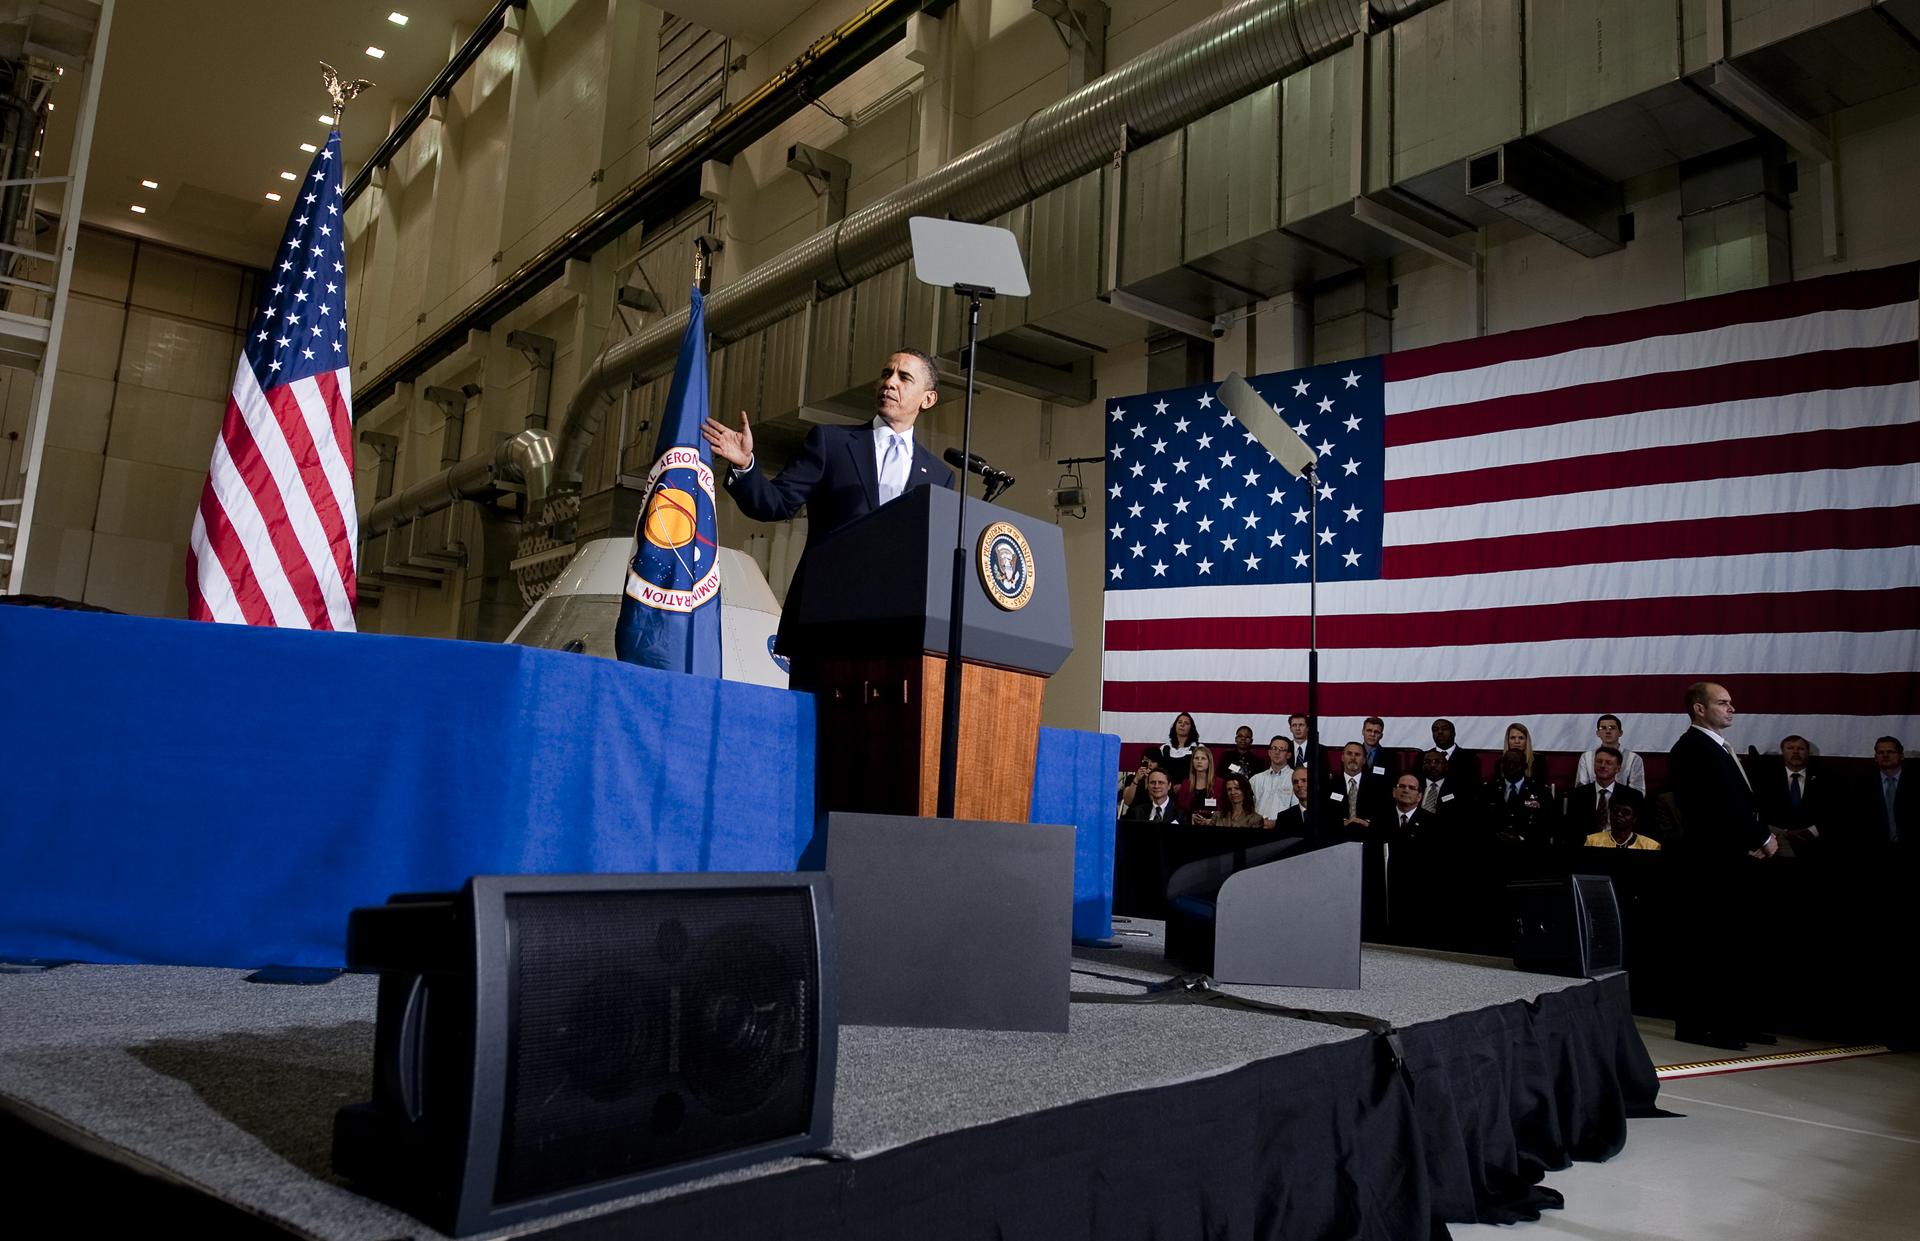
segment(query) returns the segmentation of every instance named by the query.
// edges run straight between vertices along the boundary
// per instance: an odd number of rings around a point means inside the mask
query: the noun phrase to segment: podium
[[[916,488],[812,546],[789,599],[783,651],[792,662],[791,685],[817,695],[820,796],[826,810],[929,817],[937,812],[954,534],[960,500],[956,491],[932,486]],[[1062,532],[1049,521],[969,498],[965,536],[969,559],[961,641],[963,674],[955,812],[956,818],[1027,823],[1045,681],[1069,655],[1072,645]]]

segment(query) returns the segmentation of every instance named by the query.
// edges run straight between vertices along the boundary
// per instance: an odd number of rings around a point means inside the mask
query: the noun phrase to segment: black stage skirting
[[[1360,1012],[1392,1023],[1392,1035],[1191,1003],[1075,1003],[1067,1035],[843,1028],[832,1148],[821,1157],[780,1161],[520,1229],[515,1235],[816,1238],[1421,1238],[1445,1235],[1447,1221],[1517,1221],[1562,1203],[1541,1178],[1575,1159],[1604,1160],[1623,1146],[1627,1116],[1651,1110],[1658,1082],[1633,1024],[1623,975],[1592,983],[1517,973],[1498,962],[1370,946],[1359,992],[1227,987],[1234,994],[1298,1008]],[[350,975],[318,987],[248,985],[236,971],[73,965],[43,973],[0,975],[0,1155],[19,1194],[55,1211],[63,1232],[145,1231],[161,1220],[210,1234],[366,1239],[434,1235],[416,1220],[355,1194],[331,1177],[327,1154],[332,1110],[369,1093],[374,980]],[[1152,937],[1076,954],[1075,994],[1135,997],[1166,977],[1153,924]]]
[[[1889,987],[1887,979],[1903,976],[1920,944],[1911,893],[1920,889],[1920,860],[1913,851],[1880,846],[1742,863],[1729,872],[1716,872],[1710,899],[1737,901],[1744,933],[1764,959],[1764,988],[1755,999],[1755,1016],[1766,1029],[1843,1042],[1913,1042],[1918,1031],[1903,988]],[[1367,846],[1369,882],[1368,938],[1396,945],[1510,957],[1512,923],[1504,889],[1512,881],[1594,874],[1612,877],[1622,911],[1626,969],[1633,980],[1632,1011],[1643,1016],[1670,1017],[1689,980],[1686,941],[1689,907],[1703,899],[1700,876],[1673,853],[1578,847],[1474,847],[1442,850],[1406,843],[1391,845],[1383,866],[1379,844]],[[1116,839],[1115,915],[1158,918],[1165,912],[1165,881],[1180,864],[1275,838],[1270,832],[1120,822]]]

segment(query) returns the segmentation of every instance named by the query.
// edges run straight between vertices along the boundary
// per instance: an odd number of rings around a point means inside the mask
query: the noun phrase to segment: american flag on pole
[[[1661,753],[1680,730],[1682,688],[1700,677],[1726,682],[1739,710],[1737,744],[1770,749],[1796,731],[1826,754],[1866,755],[1879,734],[1920,735],[1920,267],[1905,265],[1622,313],[1250,380],[1317,451],[1322,490],[1317,525],[1304,513],[1304,494],[1221,408],[1210,384],[1108,402],[1103,728],[1130,742],[1160,742],[1176,712],[1190,711],[1209,741],[1248,723],[1262,742],[1305,706],[1308,538],[1320,551],[1321,736],[1334,745],[1357,736],[1366,715],[1386,717],[1389,746],[1425,746],[1432,718],[1453,718],[1463,746],[1497,749],[1511,720],[1528,723],[1538,750],[1584,750],[1600,712],[1621,715],[1628,746]]]
[[[353,492],[350,378],[347,355],[340,134],[333,130],[295,191],[284,235],[269,269],[265,300],[247,335],[192,531],[187,567],[190,617],[200,620],[349,631],[355,628],[357,521]]]

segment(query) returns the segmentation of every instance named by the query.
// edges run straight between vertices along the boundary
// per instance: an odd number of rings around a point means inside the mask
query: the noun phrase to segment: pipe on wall
[[[1079,88],[940,168],[805,240],[711,295],[706,306],[708,328],[720,341],[738,339],[783,318],[797,303],[846,289],[911,257],[907,220],[916,215],[947,216],[976,223],[989,220],[1110,162],[1124,132],[1137,142],[1155,139],[1338,51],[1357,35],[1363,6],[1352,0],[1242,0],[1119,68]],[[595,360],[565,407],[555,448],[555,485],[575,489],[611,398],[622,386],[672,364],[687,315],[683,310],[610,347]],[[1371,11],[1378,24],[1392,25],[1440,0],[1372,0]]]

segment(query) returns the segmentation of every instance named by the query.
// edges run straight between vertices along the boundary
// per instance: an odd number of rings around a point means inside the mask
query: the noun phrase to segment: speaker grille
[[[509,1049],[496,1201],[511,1202],[808,1132],[812,1113],[819,991],[811,903],[805,890],[708,890],[517,894],[507,896]]]

